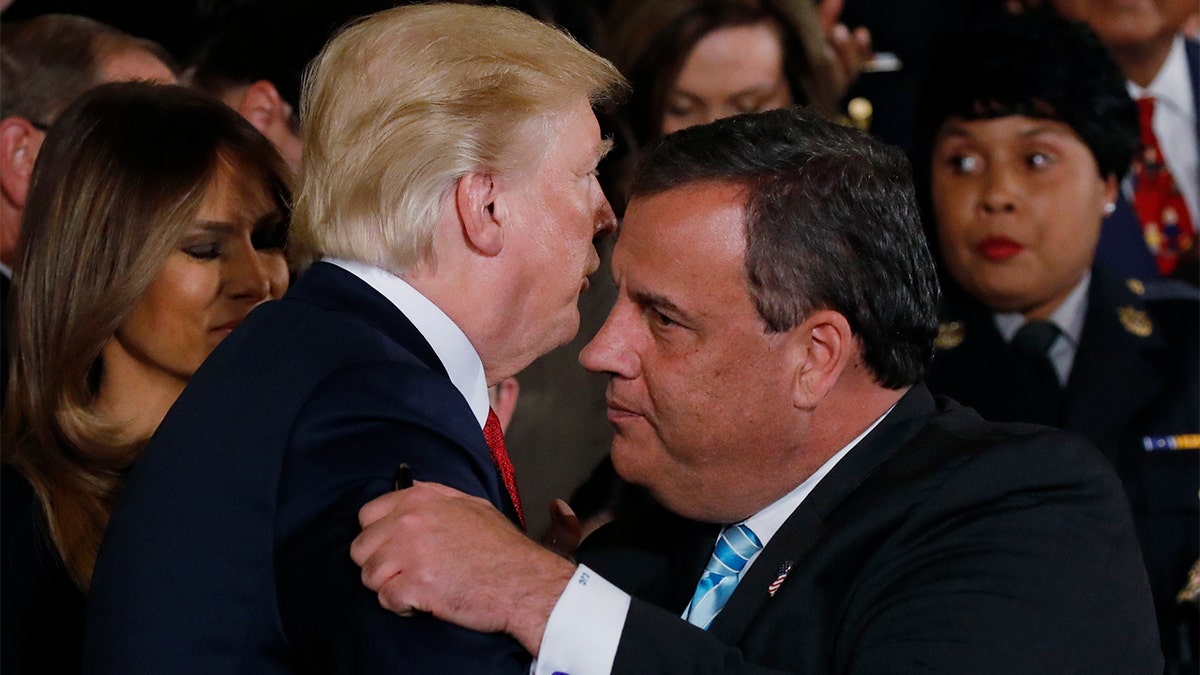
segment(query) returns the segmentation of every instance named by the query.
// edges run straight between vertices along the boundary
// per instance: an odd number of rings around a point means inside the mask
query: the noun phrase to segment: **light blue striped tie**
[[[739,581],[741,573],[748,562],[763,546],[751,529],[744,524],[723,530],[718,539],[710,561],[698,584],[686,617],[689,622],[706,630],[727,601]]]

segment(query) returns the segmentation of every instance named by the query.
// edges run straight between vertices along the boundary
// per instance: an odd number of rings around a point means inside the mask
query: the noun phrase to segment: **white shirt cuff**
[[[610,675],[630,603],[630,596],[584,565],[579,565],[550,615],[542,640],[539,657],[531,666],[531,675]]]

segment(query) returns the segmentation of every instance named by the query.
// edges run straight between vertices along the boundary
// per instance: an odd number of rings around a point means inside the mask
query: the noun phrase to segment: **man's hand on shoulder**
[[[364,529],[351,546],[351,557],[362,568],[363,583],[378,593],[381,605],[397,614],[425,611],[443,620],[481,632],[506,632],[517,639],[536,658],[547,620],[574,571],[574,565],[521,534],[491,503],[439,484],[417,482],[412,488],[391,492],[366,504],[360,511],[360,522]]]

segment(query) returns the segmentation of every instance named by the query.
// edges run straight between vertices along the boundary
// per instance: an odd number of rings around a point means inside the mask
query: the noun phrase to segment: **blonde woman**
[[[290,212],[286,169],[270,144],[232,110],[181,87],[128,83],[100,87],[69,108],[48,133],[32,178],[14,270],[11,375],[3,420],[3,527],[2,532],[3,672],[55,672],[78,671],[84,602],[100,542],[125,474],[187,382],[209,353],[257,304],[281,296],[290,281],[284,251]]]

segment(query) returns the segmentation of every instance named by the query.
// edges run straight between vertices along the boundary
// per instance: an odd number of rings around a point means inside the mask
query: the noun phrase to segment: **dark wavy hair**
[[[862,346],[866,364],[878,384],[895,390],[922,380],[933,353],[939,290],[932,257],[923,235],[908,162],[901,152],[859,131],[826,120],[811,110],[792,108],[727,118],[664,136],[646,149],[635,171],[630,189],[631,199],[660,193],[683,185],[709,181],[732,183],[746,187],[746,266],[751,296],[769,331],[781,332],[796,327],[816,310],[827,309],[842,313]]]
[[[1123,177],[1141,145],[1137,109],[1128,95],[1124,76],[1106,48],[1086,25],[1061,18],[1049,11],[1036,11],[999,18],[972,30],[947,36],[939,44],[923,86],[917,114],[914,157],[922,187],[927,184],[933,143],[944,122],[953,117],[974,120],[1017,115],[1059,121],[1071,127],[1093,154],[1102,177]]]

